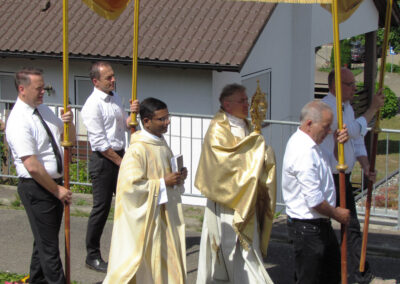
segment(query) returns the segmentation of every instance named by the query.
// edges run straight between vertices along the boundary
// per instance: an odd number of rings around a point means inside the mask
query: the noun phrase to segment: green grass
[[[19,207],[22,205],[20,198],[18,194],[15,194],[15,200],[11,202],[11,206],[14,207],[18,208]]]
[[[355,68],[350,70],[352,71],[352,72],[354,76],[356,76],[363,72],[365,70],[362,68]],[[333,69],[330,67],[321,67],[317,70],[321,72],[326,72],[328,73]]]
[[[86,212],[76,209],[75,208],[74,212],[71,212],[70,215],[76,217],[89,217],[90,213]]]
[[[82,199],[78,199],[75,203],[75,205],[80,206],[82,206],[89,205],[89,204],[86,200]]]
[[[395,170],[398,169],[399,165],[400,138],[400,134],[392,133],[388,134],[384,133],[380,133],[378,137],[378,144],[375,169],[377,169],[377,182],[385,178],[386,170],[386,166],[388,175]],[[400,123],[400,114],[388,120],[383,120],[379,123],[381,128],[390,129],[399,129]],[[361,179],[361,169],[358,163],[357,163],[353,170],[352,178],[352,182],[360,183]],[[388,151],[387,160],[386,157],[386,152]],[[386,139],[388,139],[388,143],[387,145]]]
[[[0,272],[0,284],[4,284],[6,280],[7,281],[10,282],[14,282],[19,281],[25,277],[27,275],[13,273],[9,272]]]
[[[323,72],[325,72],[329,73],[332,69],[331,67],[320,67],[318,70],[318,71]]]
[[[28,275],[14,273],[8,272],[1,272],[0,270],[0,284],[4,284],[6,282],[4,281],[11,282],[16,282],[21,280],[27,276]],[[82,284],[81,282],[73,281],[71,281],[71,284]]]

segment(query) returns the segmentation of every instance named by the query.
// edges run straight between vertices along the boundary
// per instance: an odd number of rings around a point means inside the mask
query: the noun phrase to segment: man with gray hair
[[[363,115],[356,119],[351,103],[356,91],[356,83],[353,73],[347,68],[341,68],[341,84],[343,108],[343,122],[347,125],[349,136],[349,141],[344,144],[344,152],[345,164],[348,166],[345,172],[346,192],[346,207],[351,211],[351,216],[347,234],[347,251],[349,274],[350,277],[349,282],[354,281],[358,283],[369,283],[374,277],[368,262],[365,263],[365,271],[361,273],[359,268],[362,240],[360,229],[360,224],[358,220],[352,185],[350,181],[351,172],[356,162],[358,161],[363,170],[366,177],[372,181],[375,181],[376,175],[374,169],[370,169],[366,148],[364,142],[364,137],[367,132],[367,124],[371,121],[375,114],[384,104],[384,95],[380,89],[372,98],[370,105]],[[329,105],[333,112],[333,120],[332,129],[335,130],[337,126],[335,71],[333,69],[328,76],[329,94],[321,100]],[[320,147],[326,151],[331,153],[335,152],[333,135],[327,135]],[[339,173],[336,167],[337,162],[332,164],[332,170],[336,189],[337,203],[340,199],[339,184]]]
[[[301,112],[301,125],[290,138],[287,144],[283,162],[282,175],[282,188],[283,196],[286,206],[288,233],[290,238],[293,242],[295,255],[295,277],[296,283],[340,283],[340,255],[339,246],[331,224],[331,218],[343,224],[348,224],[350,216],[348,210],[336,206],[336,200],[335,187],[330,165],[333,160],[332,156],[322,150],[319,145],[330,132],[333,115],[329,106],[321,101],[312,101],[304,106]],[[347,129],[345,128],[335,134],[337,142],[344,143],[348,138]]]
[[[205,136],[198,168],[196,174],[195,185],[207,198],[207,205],[205,212],[200,246],[199,263],[197,277],[197,284],[214,283],[273,283],[263,265],[263,257],[267,250],[275,207],[276,182],[275,165],[275,158],[272,148],[266,145],[263,136],[252,131],[251,126],[247,120],[249,105],[245,87],[238,84],[229,84],[223,88],[220,97],[221,108],[214,117]]]

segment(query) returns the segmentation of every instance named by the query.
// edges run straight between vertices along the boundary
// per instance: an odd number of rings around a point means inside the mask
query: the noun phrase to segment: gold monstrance
[[[262,92],[260,87],[259,80],[257,80],[257,88],[255,93],[252,97],[250,110],[251,120],[254,129],[253,132],[260,134],[261,132],[261,125],[263,121],[266,117],[266,113],[268,105],[266,99],[266,94]]]

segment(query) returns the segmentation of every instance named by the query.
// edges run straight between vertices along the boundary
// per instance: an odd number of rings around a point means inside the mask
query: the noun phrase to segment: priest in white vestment
[[[264,267],[263,260],[267,250],[275,207],[276,197],[276,174],[274,153],[271,147],[267,146],[262,135],[250,132],[250,126],[247,120],[249,103],[244,87],[237,84],[226,85],[220,96],[221,109],[214,117],[205,137],[198,169],[196,175],[195,185],[208,199],[205,211],[201,241],[197,280],[197,284],[210,283],[273,283]]]
[[[131,143],[121,163],[118,179],[113,230],[107,275],[103,283],[113,284],[134,283],[168,283],[175,284],[186,283],[186,264],[185,227],[181,204],[181,196],[183,180],[188,176],[186,168],[179,172],[171,172],[171,159],[173,155],[162,134],[166,132],[170,123],[170,118],[166,104],[157,99],[147,98],[140,105],[140,116],[144,129],[133,134],[131,138]]]

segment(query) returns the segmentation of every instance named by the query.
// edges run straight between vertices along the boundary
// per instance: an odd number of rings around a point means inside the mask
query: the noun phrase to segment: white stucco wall
[[[372,0],[364,0],[360,6],[349,19],[339,25],[340,37],[342,39],[348,38],[352,36],[377,30],[378,26],[378,12]],[[319,5],[313,5],[312,22],[312,45],[315,47],[333,42],[333,38],[332,17],[330,12],[324,9]]]
[[[189,113],[198,114],[212,114],[212,71],[204,70],[196,70],[148,67],[139,67],[138,74],[138,98],[141,99],[151,96],[159,98],[167,103],[171,112]],[[0,72],[15,72],[26,66],[31,66],[40,68],[44,70],[44,74],[45,84],[51,84],[56,92],[53,95],[45,97],[45,102],[50,104],[57,103],[62,104],[63,98],[63,89],[62,64],[60,60],[40,59],[33,60],[13,58],[0,58]],[[125,108],[129,108],[129,100],[131,96],[131,66],[119,64],[111,63],[115,72],[117,83],[117,92],[123,99]],[[70,60],[69,73],[69,91],[70,97],[74,97],[74,76],[79,76],[88,77],[90,65],[89,61],[82,61]],[[16,92],[14,88],[15,95],[16,98]]]

